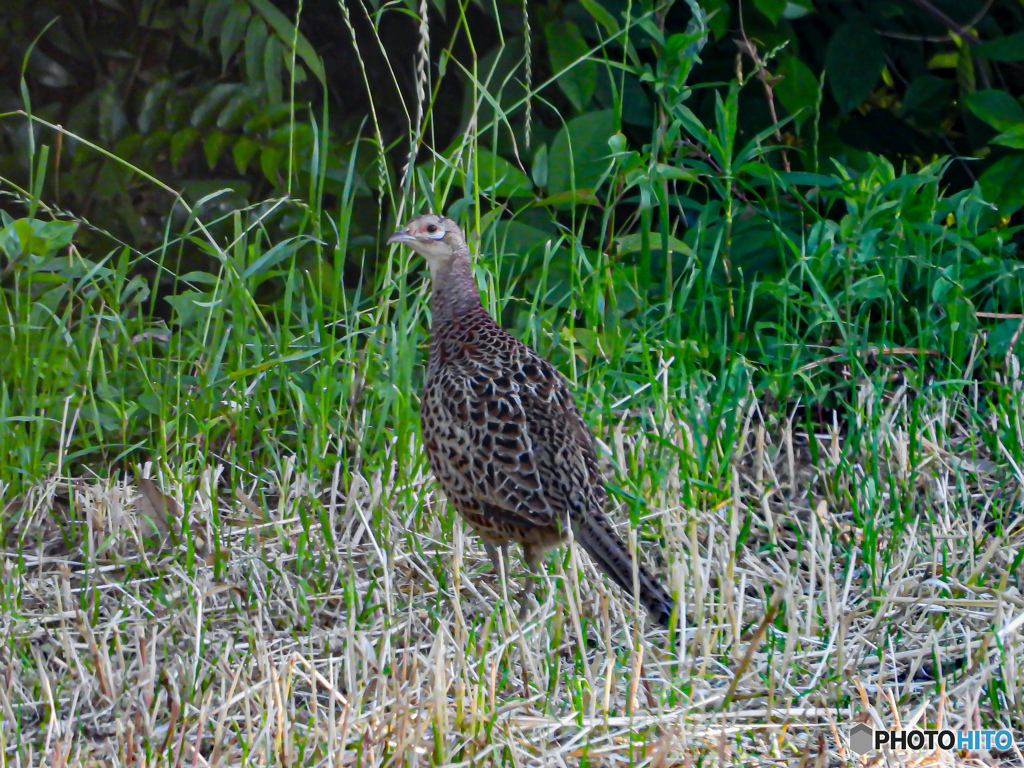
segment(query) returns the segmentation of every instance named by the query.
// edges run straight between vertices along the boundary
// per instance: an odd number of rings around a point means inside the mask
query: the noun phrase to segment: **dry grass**
[[[327,492],[297,470],[268,488],[229,488],[212,471],[181,477],[147,468],[155,483],[49,480],[5,508],[0,663],[0,766],[60,765],[536,765],[859,764],[847,748],[847,727],[856,720],[887,726],[1008,727],[1020,738],[1024,725],[1021,479],[1002,455],[983,453],[969,434],[959,438],[954,406],[938,402],[911,432],[905,391],[853,426],[860,448],[836,431],[809,437],[786,425],[762,427],[751,404],[741,451],[720,451],[726,503],[687,505],[686,467],[671,468],[646,497],[658,517],[642,527],[663,531],[670,578],[685,604],[678,651],[667,650],[665,634],[637,622],[632,609],[579,553],[550,557],[538,604],[520,625],[514,597],[524,575],[517,559],[507,586],[488,572],[479,542],[450,521],[432,480],[420,470],[410,477],[388,462]],[[875,757],[909,765],[984,765],[1021,762],[1021,755],[934,753]],[[655,443],[626,424],[608,439],[613,457],[654,455]],[[680,422],[664,426],[660,437],[690,452],[712,444]]]

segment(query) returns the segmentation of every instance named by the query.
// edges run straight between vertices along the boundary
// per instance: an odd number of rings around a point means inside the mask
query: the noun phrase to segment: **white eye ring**
[[[446,233],[443,227],[441,227],[434,225],[429,225],[424,231],[427,237],[437,240],[443,239]],[[432,227],[434,231],[429,231]]]

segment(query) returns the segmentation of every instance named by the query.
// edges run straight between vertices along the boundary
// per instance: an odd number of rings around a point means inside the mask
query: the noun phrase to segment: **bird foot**
[[[523,621],[532,608],[532,600],[535,584],[535,574],[531,573],[524,587],[517,596],[517,600],[520,605],[517,615],[517,619],[521,622]]]
[[[503,571],[503,565],[507,573],[508,555],[507,545],[496,546],[486,541],[484,543],[485,550],[490,560],[492,572],[497,575],[500,581]],[[500,547],[500,558],[499,555],[499,549]]]
[[[530,572],[524,587],[514,598],[519,604],[517,618],[520,622],[526,617],[531,609],[531,599],[539,573],[536,558],[532,556],[532,552],[528,553],[524,552]],[[495,545],[488,542],[484,542],[485,549],[491,562],[492,570],[498,578],[500,591],[504,592],[507,583],[508,567],[509,560],[507,544]]]

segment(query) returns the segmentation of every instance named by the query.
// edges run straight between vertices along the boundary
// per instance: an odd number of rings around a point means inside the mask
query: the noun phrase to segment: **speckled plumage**
[[[633,564],[627,548],[605,515],[606,493],[592,439],[564,379],[547,361],[503,330],[482,306],[473,276],[469,252],[463,234],[453,221],[433,213],[416,217],[387,241],[406,244],[426,257],[431,270],[433,289],[430,351],[421,403],[422,434],[431,468],[457,512],[481,535],[496,566],[495,547],[505,548],[510,541],[522,544],[526,562],[534,571],[538,554],[565,541],[571,525],[575,539],[628,595],[633,594]],[[640,601],[659,622],[667,624],[674,600],[643,565],[639,566]]]

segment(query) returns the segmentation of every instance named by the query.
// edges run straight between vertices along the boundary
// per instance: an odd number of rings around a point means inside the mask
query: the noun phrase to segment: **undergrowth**
[[[717,90],[716,121],[704,125],[688,107],[687,77],[706,33],[696,21],[685,40],[661,40],[654,70],[632,55],[613,28],[593,51],[565,64],[600,67],[612,90],[623,71],[647,75],[662,119],[642,143],[622,132],[622,105],[569,119],[549,136],[525,137],[521,114],[547,84],[523,92],[520,61],[486,60],[458,75],[476,97],[464,131],[450,148],[429,146],[429,116],[441,107],[425,86],[404,167],[372,123],[344,155],[328,139],[328,119],[290,103],[302,149],[282,160],[291,191],[257,205],[236,209],[227,190],[196,197],[159,186],[144,170],[23,110],[0,117],[31,129],[30,184],[0,178],[0,491],[4,505],[3,666],[11,670],[0,703],[5,753],[14,765],[74,744],[82,755],[105,743],[124,765],[139,751],[174,765],[188,742],[211,764],[272,753],[322,761],[363,739],[382,763],[415,747],[437,762],[467,760],[488,739],[529,760],[527,716],[540,716],[548,746],[576,762],[607,740],[633,764],[656,761],[644,744],[665,744],[665,754],[724,751],[721,729],[694,746],[682,725],[737,714],[736,762],[758,753],[755,722],[798,709],[814,721],[938,702],[964,720],[1021,728],[1020,630],[998,634],[1020,609],[1022,428],[1019,353],[1022,275],[1013,237],[977,189],[947,193],[943,158],[897,168],[876,156],[842,158],[794,172],[770,131],[748,137],[738,128],[739,95],[753,78]],[[524,634],[500,600],[503,588],[477,573],[478,547],[432,490],[418,438],[418,396],[429,323],[426,280],[417,258],[381,245],[393,228],[424,209],[445,210],[468,231],[487,308],[565,373],[602,448],[617,520],[629,519],[682,601],[680,657],[633,636],[631,610],[595,580],[581,580],[571,550],[548,561],[547,589]],[[85,252],[75,243],[90,223],[39,195],[56,135],[170,196],[166,239],[149,249],[128,242]],[[376,171],[384,206],[374,238],[353,238],[368,169]],[[101,715],[96,693],[134,725],[89,733],[44,724]],[[249,722],[272,710],[280,718],[273,737]],[[525,720],[504,721],[501,699],[521,701]],[[768,715],[740,716],[741,700],[756,701]],[[154,663],[147,641],[170,654]],[[243,716],[228,693],[244,690]],[[647,15],[628,23],[657,32]],[[180,610],[186,627],[162,619]],[[914,684],[922,663],[932,677]]]

